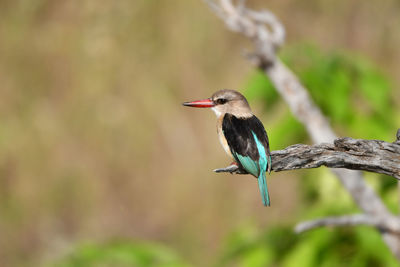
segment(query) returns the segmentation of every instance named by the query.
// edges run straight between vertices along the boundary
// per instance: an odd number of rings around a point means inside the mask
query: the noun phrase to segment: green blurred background
[[[210,96],[216,89],[227,88],[242,90],[269,132],[272,149],[281,149],[293,143],[310,143],[304,127],[296,121],[264,75],[256,71],[240,54],[252,45],[241,36],[228,31],[202,1],[121,0],[117,1],[91,0],[0,0],[0,266],[397,266],[396,261],[382,242],[378,232],[368,227],[320,229],[299,235],[293,233],[293,226],[302,220],[328,215],[358,212],[350,197],[326,168],[272,174],[268,180],[272,202],[271,208],[262,207],[255,178],[212,173],[212,169],[225,166],[229,162],[217,139],[214,114],[209,111],[183,108],[180,103]],[[355,0],[269,0],[248,1],[249,7],[270,9],[281,19],[287,29],[287,43],[279,55],[309,88],[314,99],[328,117],[339,135],[392,141],[400,124],[400,44],[400,2],[396,0],[371,1]],[[398,213],[398,193],[395,179],[383,175],[365,174],[368,180],[393,212]]]

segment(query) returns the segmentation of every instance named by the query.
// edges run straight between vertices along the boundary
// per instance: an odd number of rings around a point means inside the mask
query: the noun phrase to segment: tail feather
[[[265,171],[261,171],[259,176],[258,178],[258,182],[259,188],[264,206],[270,206],[270,200],[267,186],[266,177],[266,173]]]

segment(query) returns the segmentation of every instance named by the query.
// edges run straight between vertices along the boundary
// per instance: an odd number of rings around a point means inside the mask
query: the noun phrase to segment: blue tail
[[[264,206],[270,206],[270,200],[267,185],[266,178],[266,174],[265,170],[261,170],[260,175],[258,178],[259,191],[260,191],[262,199]]]
[[[271,162],[268,161],[266,153],[265,148],[259,140],[254,132],[252,132],[256,143],[259,154],[260,155],[258,164],[259,170],[258,182],[259,188],[264,206],[270,206],[270,200],[267,186],[266,177],[266,170],[270,171]],[[269,157],[269,160],[271,161],[271,157]]]

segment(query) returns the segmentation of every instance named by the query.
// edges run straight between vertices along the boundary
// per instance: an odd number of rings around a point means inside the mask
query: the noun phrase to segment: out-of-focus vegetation
[[[65,267],[81,267],[100,266],[163,266],[184,267],[188,265],[178,258],[173,252],[166,248],[156,244],[126,242],[119,241],[116,241],[105,244],[88,244],[82,245],[76,248],[75,251],[60,261],[55,263],[56,266]]]
[[[248,97],[254,110],[267,127],[273,149],[280,149],[290,144],[309,141],[303,126],[296,121],[266,78],[239,55],[248,44],[244,39],[227,31],[202,1],[98,0],[69,1],[53,0],[2,0],[0,7],[0,266],[287,266],[395,266],[395,261],[375,230],[368,227],[317,230],[297,236],[291,230],[295,223],[305,219],[358,211],[350,197],[326,168],[272,174],[268,180],[272,201],[272,208],[264,208],[260,202],[256,181],[250,177],[213,174],[211,169],[227,165],[227,159],[216,137],[214,116],[211,112],[182,108],[180,102],[207,97],[220,88],[239,89]],[[269,8],[281,18],[287,29],[288,43],[280,55],[304,83],[340,135],[392,141],[400,124],[399,96],[400,40],[399,4],[396,0],[373,1],[354,0],[350,1],[255,0],[247,2],[254,7]],[[368,181],[378,192],[393,212],[398,212],[398,195],[394,178],[367,173]]]

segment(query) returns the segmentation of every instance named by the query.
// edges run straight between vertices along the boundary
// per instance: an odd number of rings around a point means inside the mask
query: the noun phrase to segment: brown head
[[[250,107],[246,99],[242,94],[237,91],[228,89],[224,89],[214,93],[211,97],[207,99],[183,103],[184,106],[196,107],[205,108],[212,108],[212,109],[218,117],[223,116],[227,113],[232,114],[237,117],[250,117],[253,115],[251,111]]]

